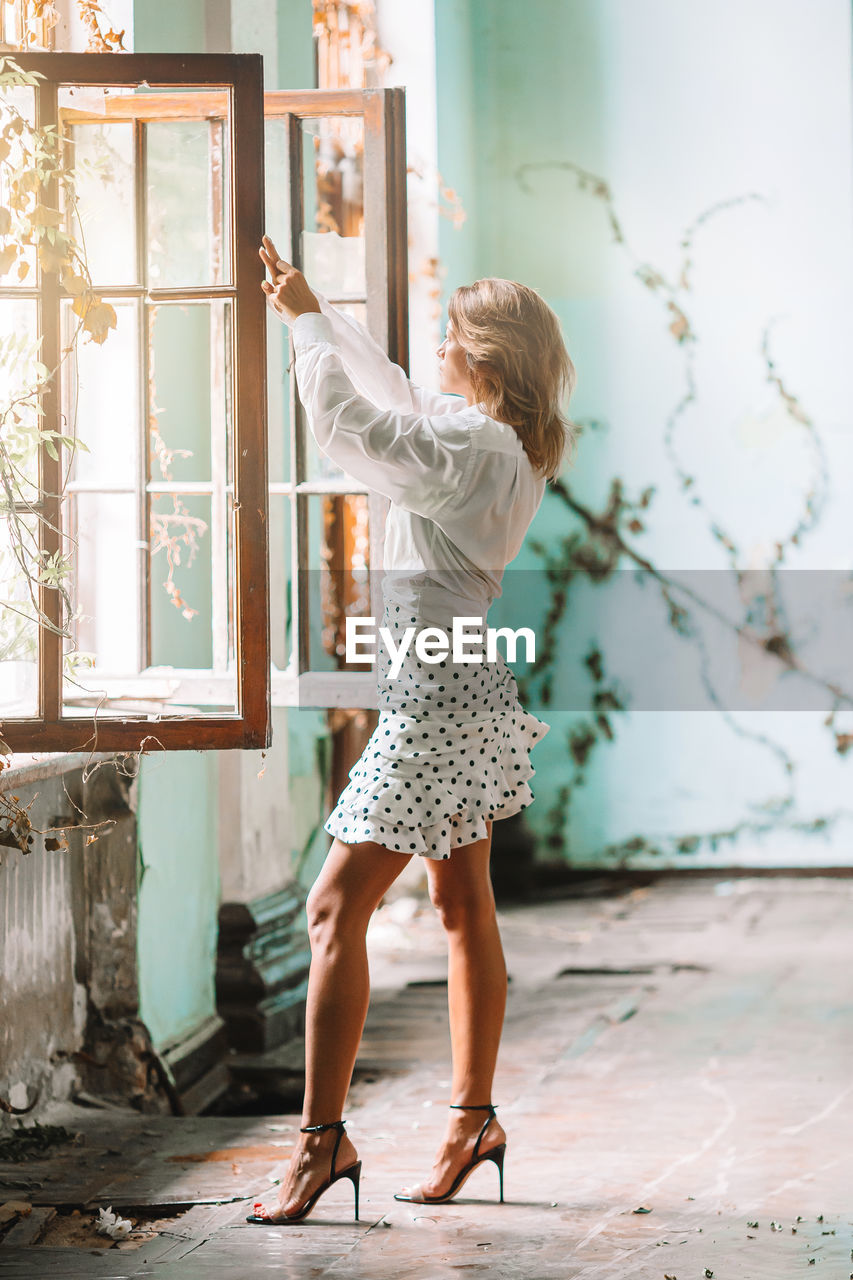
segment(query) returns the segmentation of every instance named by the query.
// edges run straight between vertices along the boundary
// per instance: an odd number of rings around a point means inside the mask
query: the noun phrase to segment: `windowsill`
[[[62,775],[90,764],[110,759],[119,754],[114,752],[93,753],[89,752],[56,752],[52,753],[15,753],[6,758],[10,763],[0,773],[0,793],[16,788]]]

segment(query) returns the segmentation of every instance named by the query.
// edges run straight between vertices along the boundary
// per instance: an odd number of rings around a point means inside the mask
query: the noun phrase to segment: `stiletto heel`
[[[495,1118],[496,1108],[491,1104],[478,1105],[450,1104],[452,1109],[489,1111],[488,1116],[477,1138],[471,1160],[457,1175],[449,1190],[441,1196],[415,1195],[410,1196],[395,1194],[395,1200],[417,1203],[443,1203],[452,1199],[478,1164],[488,1160],[493,1161],[498,1167],[500,1182],[500,1203],[504,1203],[503,1180],[503,1171],[506,1142],[480,1154],[480,1144],[492,1119]]]
[[[359,1221],[359,1186],[362,1164],[360,1160],[342,1170],[335,1171],[335,1163],[342,1138],[345,1132],[343,1119],[329,1124],[303,1127],[300,1132],[321,1132],[333,1129],[337,1130],[337,1136],[332,1156],[329,1177],[323,1185],[318,1188],[300,1208],[293,1213],[279,1217],[271,1217],[260,1200],[254,1203],[254,1213],[246,1217],[246,1222],[259,1225],[274,1226],[303,1221],[309,1214],[323,1193],[336,1182],[344,1178],[350,1179],[353,1184],[355,1196],[355,1220]]]
[[[354,1189],[355,1201],[355,1221],[359,1221],[359,1185],[362,1166],[362,1161],[358,1162],[337,1176],[342,1177],[347,1177],[352,1181]]]
[[[499,1171],[500,1187],[500,1202],[504,1203],[503,1178],[503,1173],[504,1159],[506,1148],[506,1143],[492,1149],[486,1154],[485,1159],[491,1159],[497,1166]]]

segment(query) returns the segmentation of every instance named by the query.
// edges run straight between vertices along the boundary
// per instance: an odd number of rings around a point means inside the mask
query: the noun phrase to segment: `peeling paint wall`
[[[75,932],[72,910],[75,855],[70,849],[48,854],[39,847],[27,855],[4,849],[0,869],[0,1075],[0,1093],[8,1100],[17,1085],[16,1105],[26,1105],[37,1088],[61,1094],[76,1073],[70,1065],[55,1079],[52,1064],[57,1050],[76,1051],[82,1046],[86,1017],[85,988],[75,979]],[[34,825],[47,826],[60,799],[61,788],[58,780],[43,786],[30,816]]]
[[[90,1016],[111,1020],[134,1017],[137,1005],[136,968],[136,818],[128,802],[127,785],[109,765],[103,767],[83,795],[79,771],[16,788],[23,807],[33,801],[29,814],[34,827],[42,830],[75,817],[66,788],[92,824],[109,817],[115,824],[93,844],[86,844],[84,834],[70,830],[70,848],[48,853],[38,836],[29,855],[5,848],[0,856],[0,1096],[20,1107],[40,1098],[28,1119],[37,1119],[51,1099],[64,1097],[79,1084],[79,1066],[71,1056],[84,1048]]]
[[[696,403],[679,423],[677,445],[721,525],[735,533],[745,566],[791,529],[791,510],[804,502],[802,428],[785,411],[761,355],[762,333],[773,317],[771,358],[820,431],[834,485],[821,520],[785,560],[792,569],[847,565],[851,465],[849,348],[853,324],[851,9],[845,0],[804,7],[791,0],[724,0],[716,6],[675,4],[668,0],[435,0],[440,170],[469,213],[461,230],[442,220],[440,253],[447,268],[446,290],[486,274],[519,279],[539,290],[561,318],[579,378],[571,414],[604,424],[584,436],[570,482],[573,494],[600,512],[615,476],[635,495],[651,484],[658,490],[635,548],[665,570],[725,568],[728,561],[704,514],[685,497],[664,445],[665,424],[686,392],[684,355],[673,336],[665,304],[633,272],[638,263],[652,263],[670,277],[679,272],[683,232],[710,206],[755,192],[762,197],[719,213],[696,233],[689,300],[696,341]],[[611,716],[615,741],[597,744],[570,807],[563,791],[572,773],[568,735],[583,717],[573,711],[530,704],[553,728],[533,753],[535,803],[525,815],[541,858],[562,858],[575,864],[652,866],[850,864],[851,815],[845,805],[853,758],[838,755],[822,712],[640,710]],[[563,503],[548,493],[516,566],[541,564],[530,548],[534,537],[552,549],[574,524]],[[574,596],[560,634],[559,663],[596,636],[596,598]],[[631,251],[615,243],[606,205],[565,166],[568,162],[609,184]],[[536,626],[548,601],[532,584],[524,597]],[[765,494],[760,476],[771,473],[779,479]]]

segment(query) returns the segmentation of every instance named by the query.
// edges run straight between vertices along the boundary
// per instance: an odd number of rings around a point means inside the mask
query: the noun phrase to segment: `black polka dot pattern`
[[[370,840],[395,851],[443,860],[451,857],[452,850],[487,837],[486,820],[505,818],[527,807],[534,798],[527,782],[535,773],[528,753],[551,727],[520,707],[513,673],[500,655],[495,663],[453,663],[451,655],[435,664],[421,662],[412,648],[397,678],[389,677],[387,656],[380,648],[379,721],[323,829],[347,844]],[[435,625],[396,605],[386,605],[383,625],[391,627],[397,644],[406,626]]]

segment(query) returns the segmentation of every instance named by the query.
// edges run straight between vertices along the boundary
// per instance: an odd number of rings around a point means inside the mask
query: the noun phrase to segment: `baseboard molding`
[[[276,1047],[301,1034],[304,1024],[304,1013],[310,950],[302,916],[305,897],[302,886],[292,883],[279,890],[246,903],[223,903],[220,909],[216,980],[217,1009],[226,1026],[229,1046],[242,1052],[262,1052]]]
[[[160,1057],[171,1074],[182,1111],[186,1115],[199,1114],[227,1089],[230,1080],[225,1060],[229,1049],[225,1023],[219,1014],[207,1018],[201,1026],[160,1053]]]

